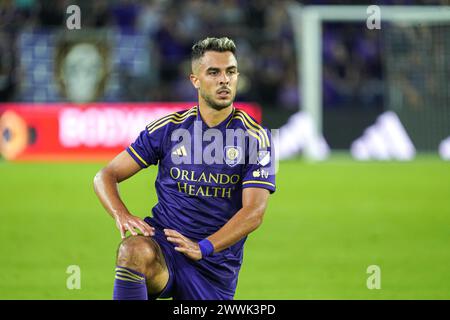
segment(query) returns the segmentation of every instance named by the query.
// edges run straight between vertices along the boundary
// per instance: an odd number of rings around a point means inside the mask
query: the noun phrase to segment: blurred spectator
[[[291,111],[298,111],[300,100],[298,84],[297,78],[297,74],[295,69],[289,69],[287,74],[282,83],[280,89],[278,93],[277,102],[279,105],[281,107]]]
[[[163,12],[161,4],[161,0],[149,0],[145,1],[142,1],[141,5],[141,9],[138,16],[137,21],[138,29],[147,35],[152,36],[156,33],[161,22],[161,17],[162,19]]]
[[[16,65],[15,60],[14,41],[16,34],[20,28],[22,19],[21,11],[14,5],[14,1],[10,0],[0,1],[0,101],[7,101],[12,99],[14,95],[15,83],[15,69]]]
[[[42,27],[58,27],[65,26],[65,15],[67,6],[71,4],[64,0],[39,0],[37,6],[38,4],[38,20]]]
[[[108,1],[106,0],[95,0],[97,1],[92,1],[92,26],[97,27],[106,27],[111,24],[112,16],[108,6]]]
[[[13,42],[9,39],[10,35],[6,33],[0,31],[0,101],[7,101],[11,99],[13,95],[14,91],[14,83],[13,74],[14,60],[12,48],[7,45]]]
[[[121,29],[125,31],[134,31],[137,23],[137,20],[140,9],[139,3],[137,1],[129,0],[120,0],[112,6],[112,15],[115,22],[117,26]]]
[[[121,67],[118,72],[119,85],[124,93],[121,98],[135,101],[144,100],[195,100],[196,92],[189,82],[188,76],[190,72],[189,55],[192,44],[205,36],[229,36],[237,42],[241,78],[238,95],[239,99],[256,101],[264,106],[289,110],[297,109],[301,99],[295,42],[291,20],[286,8],[293,0],[272,1],[268,0],[195,0],[187,1],[165,0],[74,0],[0,0],[0,97],[1,101],[13,99],[17,69],[15,46],[20,31],[34,26],[64,31],[67,5],[78,4],[82,8],[81,29],[98,28],[118,29],[117,33],[141,33],[150,41],[151,75],[137,75]],[[323,27],[323,99],[325,108],[339,108],[353,106],[368,108],[379,108],[383,103],[383,76],[379,33],[363,28],[359,24],[325,23]],[[369,0],[296,0],[305,5],[345,4],[374,4]],[[376,4],[447,4],[448,0],[380,0]],[[409,99],[416,101],[413,92],[421,80],[403,80],[401,86],[408,94]],[[409,63],[421,65],[413,55],[405,58]],[[432,90],[436,86],[429,80],[425,85]]]

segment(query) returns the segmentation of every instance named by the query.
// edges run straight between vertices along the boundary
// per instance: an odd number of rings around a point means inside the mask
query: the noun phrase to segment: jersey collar
[[[222,129],[226,128],[231,120],[235,113],[235,108],[233,104],[232,112],[228,116],[228,117],[222,121],[222,122],[217,125],[213,127],[208,127],[208,126],[203,120],[200,114],[200,109],[198,105],[196,107],[197,111],[196,120],[202,122],[202,127],[208,129]]]

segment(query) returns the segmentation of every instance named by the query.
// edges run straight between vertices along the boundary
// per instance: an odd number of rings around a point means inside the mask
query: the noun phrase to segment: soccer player
[[[193,45],[191,57],[192,71],[190,79],[198,94],[198,105],[186,110],[170,114],[148,124],[133,143],[96,174],[93,186],[103,206],[114,219],[123,239],[118,249],[113,299],[142,299],[169,298],[187,300],[207,299],[212,300],[233,299],[242,262],[244,244],[248,234],[261,226],[269,195],[275,191],[275,180],[270,134],[251,117],[233,106],[239,75],[234,42],[227,38],[206,38]],[[153,217],[147,217],[143,220],[129,212],[119,195],[118,184],[151,165],[158,165],[158,174],[155,184],[158,202],[152,209]],[[229,132],[245,132],[244,144],[235,143],[239,137],[229,140]],[[125,238],[127,230],[131,235]]]

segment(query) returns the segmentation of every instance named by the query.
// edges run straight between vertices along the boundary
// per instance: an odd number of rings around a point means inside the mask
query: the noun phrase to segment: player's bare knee
[[[119,246],[117,256],[117,264],[119,265],[136,269],[137,271],[141,270],[141,272],[154,264],[158,261],[158,253],[157,246],[151,238],[138,235],[139,236],[131,236],[123,240]]]

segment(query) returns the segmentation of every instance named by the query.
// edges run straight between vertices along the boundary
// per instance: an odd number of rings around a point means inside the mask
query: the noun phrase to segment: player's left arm
[[[248,187],[243,189],[242,208],[221,228],[216,232],[206,238],[212,243],[214,252],[219,252],[231,246],[255,230],[261,225],[270,193],[268,189]],[[183,253],[190,258],[194,260],[200,260],[202,256],[198,243],[185,237],[175,230],[166,229],[164,230],[168,240],[176,245],[175,250]]]

